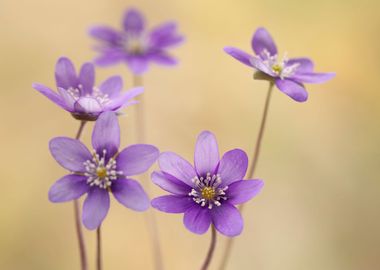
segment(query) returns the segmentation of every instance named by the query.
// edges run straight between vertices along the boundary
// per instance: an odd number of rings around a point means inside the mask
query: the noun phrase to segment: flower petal
[[[118,110],[118,109],[129,105],[134,103],[132,102],[134,101],[130,100],[144,92],[144,88],[142,87],[136,87],[116,97],[109,103],[105,106],[103,108],[104,110],[108,110],[113,111]]]
[[[104,81],[99,87],[99,88],[102,92],[103,93],[108,95],[108,97],[112,99],[113,98],[117,97],[120,93],[123,87],[123,81],[121,77],[119,76],[112,76]]]
[[[308,96],[308,95],[307,91],[303,88],[303,86],[293,81],[286,79],[278,79],[274,82],[279,89],[281,91],[290,97],[294,100],[299,102],[303,102],[307,100]]]
[[[136,175],[140,174],[148,170],[157,159],[159,155],[159,150],[155,146],[146,144],[136,144],[128,147],[122,150],[118,155],[116,160],[117,162],[118,170],[121,170],[125,176],[129,176]]]
[[[252,66],[258,70],[263,72],[268,75],[272,77],[276,77],[277,75],[273,72],[271,68],[264,63],[263,60],[258,57],[254,56],[250,59],[250,61]]]
[[[254,34],[251,42],[252,48],[256,54],[257,55],[261,57],[264,50],[268,51],[271,55],[276,55],[277,53],[277,49],[276,44],[275,44],[273,39],[269,33],[265,28],[258,28]]]
[[[134,9],[128,9],[124,16],[123,23],[123,27],[126,32],[133,34],[140,34],[144,29],[144,24],[145,24],[143,16],[138,10]]]
[[[41,84],[37,83],[33,83],[32,86],[34,89],[38,91],[53,102],[59,106],[64,109],[67,109],[66,105],[64,101],[61,97],[61,96],[49,88]]]
[[[92,93],[95,81],[95,74],[94,65],[91,63],[86,63],[82,65],[79,75],[79,82],[82,86],[81,96],[84,96]]]
[[[239,149],[235,149],[229,151],[224,154],[220,162],[218,169],[218,173],[222,179],[222,184],[226,186],[236,181],[243,179],[246,173],[248,165],[248,159],[247,155],[243,150]]]
[[[187,229],[194,233],[199,234],[203,234],[207,231],[210,226],[211,222],[211,217],[209,209],[206,207],[202,207],[198,205],[194,205],[188,209],[184,214],[183,222]]]
[[[51,187],[48,194],[49,200],[54,203],[70,201],[76,199],[77,199],[89,190],[89,186],[87,183],[87,177],[80,175],[71,174],[63,177],[54,183]]]
[[[194,185],[192,179],[197,176],[196,172],[190,163],[178,155],[172,152],[165,152],[160,154],[158,161],[160,169],[164,172],[172,176],[188,185],[188,186],[193,187]]]
[[[126,55],[125,54],[125,53],[117,49],[108,49],[106,50],[101,50],[101,55],[95,58],[94,61],[96,65],[104,67],[117,64],[125,60]]]
[[[149,198],[145,192],[142,187],[137,181],[130,179],[118,179],[112,183],[111,189],[114,196],[118,202],[122,204],[126,207],[136,211],[144,211],[148,209],[150,204]]]
[[[101,113],[102,111],[102,107],[97,100],[93,97],[80,97],[74,104],[74,109],[76,113],[90,114],[97,115]]]
[[[170,213],[183,213],[187,211],[188,209],[194,205],[194,201],[189,197],[188,196],[184,196],[166,195],[167,196],[163,196],[155,198],[151,201],[151,205],[156,209],[163,212]]]
[[[151,175],[151,179],[153,183],[157,185],[166,191],[167,191],[173,194],[180,195],[186,195],[191,191],[191,187],[190,187],[182,182],[173,177],[169,176],[171,175],[166,175],[162,173],[157,172],[153,172]]]
[[[178,64],[178,62],[176,59],[169,55],[163,52],[158,52],[160,53],[155,53],[149,56],[149,59],[154,62],[161,65],[172,66]]]
[[[239,61],[248,66],[253,67],[250,61],[250,60],[252,57],[252,56],[245,52],[239,49],[232,47],[225,47],[224,50],[225,52]]]
[[[222,234],[229,237],[233,237],[238,235],[242,232],[243,228],[243,220],[241,215],[236,207],[230,204],[225,202],[221,206],[217,207],[213,207],[211,213],[213,223],[216,229]]]
[[[63,103],[64,101],[65,106],[68,111],[72,112],[74,111],[74,107],[75,101],[72,95],[71,95],[64,89],[59,87],[58,90],[60,96],[61,96]]]
[[[235,205],[247,202],[249,200],[254,197],[260,192],[264,185],[264,182],[261,180],[240,180],[242,181],[237,181],[231,184],[228,188],[227,193],[228,199],[228,203]]]
[[[108,212],[110,205],[110,200],[108,190],[95,187],[89,191],[87,198],[84,200],[82,218],[84,224],[87,229],[92,230],[97,229],[105,218]]]
[[[126,58],[128,66],[135,75],[140,75],[144,73],[148,70],[148,60],[146,57],[138,55],[131,55]]]
[[[120,129],[117,117],[114,112],[103,112],[98,118],[95,124],[92,135],[92,144],[97,153],[101,155],[103,152],[103,150],[106,150],[106,157],[109,158],[113,156],[117,153],[120,143]]]
[[[78,84],[78,79],[76,73],[75,68],[71,60],[65,57],[61,57],[57,62],[55,69],[55,74],[56,82],[57,86],[62,88],[67,89],[71,87],[76,88]]]
[[[314,64],[311,59],[307,58],[291,58],[286,62],[286,66],[291,66],[297,64],[298,66],[296,70],[296,73],[301,73],[312,72],[314,68]]]
[[[93,37],[99,40],[107,42],[111,44],[118,44],[122,39],[122,37],[120,33],[112,28],[107,26],[94,26],[96,27],[92,27],[89,31],[89,34]]]
[[[219,162],[219,151],[217,142],[214,134],[208,131],[204,131],[198,136],[195,148],[194,158],[194,162],[195,168],[199,176],[204,176],[208,173],[213,174],[215,171]]]
[[[335,77],[335,73],[299,73],[297,72],[290,78],[300,83],[323,83]]]
[[[91,160],[92,156],[90,152],[85,145],[78,140],[66,137],[57,137],[52,139],[49,143],[49,148],[52,155],[57,162],[63,167],[71,171],[76,172],[86,172],[85,167],[83,163],[87,160]]]
[[[149,35],[149,42],[152,47],[157,48],[165,48],[171,46],[176,45],[180,43],[184,40],[184,37],[176,33],[177,28],[177,24],[174,22],[167,22],[160,25],[159,25],[152,30]]]

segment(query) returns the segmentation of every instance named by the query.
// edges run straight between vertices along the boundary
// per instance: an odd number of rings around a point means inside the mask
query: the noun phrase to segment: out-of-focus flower
[[[191,231],[198,234],[204,234],[212,223],[219,232],[227,236],[236,236],[240,234],[243,228],[243,220],[238,210],[234,205],[245,203],[259,193],[263,185],[263,181],[259,180],[243,180],[246,173],[248,161],[246,153],[238,148],[225,153],[221,159],[219,157],[219,151],[215,136],[208,131],[204,131],[198,137],[195,149],[194,160],[194,167],[188,162],[176,154],[171,152],[163,152],[158,159],[161,172],[154,172],[152,175],[152,181],[163,189],[173,194],[160,197],[153,199],[151,203],[153,207],[161,211],[169,213],[184,213],[184,225]]]
[[[146,172],[159,156],[159,152],[157,148],[151,145],[143,144],[138,144],[132,145],[118,152],[120,141],[120,132],[117,117],[114,112],[105,112],[100,115],[95,125],[92,136],[92,145],[95,150],[92,154],[85,145],[78,140],[65,137],[59,137],[55,138],[50,141],[50,151],[57,162],[63,167],[72,172],[58,180],[51,188],[49,192],[49,200],[56,203],[69,201],[77,199],[87,192],[87,197],[84,202],[83,209],[83,222],[86,227],[91,230],[99,227],[106,216],[110,206],[110,200],[109,193],[112,193],[118,202],[131,209],[137,211],[144,211],[148,209],[149,205],[149,200],[147,195],[141,186],[138,182],[129,177]]]
[[[175,65],[178,61],[168,54],[167,50],[171,47],[179,45],[185,38],[177,32],[177,24],[174,22],[166,22],[154,28],[148,32],[145,25],[145,20],[142,14],[137,9],[130,9],[125,12],[122,24],[122,29],[118,30],[107,26],[96,26],[89,30],[90,35],[100,42],[100,46],[95,48],[101,55],[95,59],[95,63],[101,66],[107,66],[122,62],[126,62],[129,67],[134,74],[138,75],[147,71],[148,67],[151,62],[163,65]]]
[[[274,81],[278,89],[293,99],[299,102],[303,102],[307,100],[308,94],[303,85],[305,83],[322,83],[332,79],[335,75],[335,73],[317,73],[313,71],[314,65],[312,61],[308,58],[292,58],[288,59],[286,55],[282,58],[279,57],[276,45],[267,30],[263,28],[258,28],[253,36],[251,44],[256,56],[253,56],[239,49],[232,47],[225,47],[224,49],[226,53],[243,63],[258,70],[254,76],[257,79],[264,79]]]
[[[121,91],[123,87],[123,82],[120,76],[114,76],[107,79],[98,87],[94,87],[95,77],[94,65],[90,63],[83,64],[78,75],[72,62],[67,57],[62,57],[57,62],[55,70],[55,76],[58,93],[46,86],[36,83],[33,84],[33,88],[37,90],[59,106],[72,114],[76,119],[89,121],[96,120],[101,113],[107,111],[116,111],[122,108],[135,103],[132,99],[143,92],[143,88],[139,87],[123,93]]]

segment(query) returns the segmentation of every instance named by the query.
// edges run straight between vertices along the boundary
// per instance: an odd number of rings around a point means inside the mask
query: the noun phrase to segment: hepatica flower
[[[163,189],[173,194],[153,199],[151,203],[153,207],[161,211],[169,213],[184,213],[184,224],[190,231],[201,235],[207,231],[211,223],[221,233],[227,236],[236,236],[240,234],[243,228],[243,220],[238,210],[235,205],[244,203],[259,193],[263,185],[263,181],[259,180],[243,180],[246,173],[248,161],[247,155],[244,151],[237,149],[232,150],[224,154],[220,160],[217,142],[213,134],[207,131],[203,131],[199,136],[196,144],[194,158],[194,167],[188,162],[176,154],[171,152],[166,152],[161,154],[158,160],[161,171],[152,173],[152,181]]]
[[[142,14],[138,10],[132,9],[128,9],[125,14],[122,23],[122,29],[120,30],[105,26],[97,26],[90,29],[90,35],[100,42],[100,46],[95,49],[100,52],[100,56],[94,60],[99,66],[106,66],[122,62],[126,62],[129,67],[134,74],[141,74],[147,71],[149,63],[155,63],[163,65],[174,65],[178,62],[171,56],[167,52],[168,49],[179,44],[184,40],[183,36],[177,33],[177,25],[173,22],[166,22],[154,28],[150,31],[146,30],[145,20]]]
[[[59,106],[72,114],[76,118],[80,120],[95,120],[103,111],[116,111],[131,104],[135,103],[132,99],[143,92],[143,88],[139,87],[124,93],[121,92],[123,86],[123,82],[120,76],[114,76],[107,79],[97,87],[94,85],[95,81],[95,76],[94,65],[90,63],[83,64],[78,75],[73,64],[68,58],[62,57],[57,62],[55,70],[55,76],[58,93],[47,87],[41,84],[34,83],[33,88],[37,90]]]
[[[260,79],[266,78],[272,80],[280,91],[281,91],[296,101],[303,102],[307,100],[308,94],[303,85],[305,83],[322,83],[332,79],[335,75],[335,73],[318,73],[314,72],[314,63],[308,58],[287,58],[287,56],[280,57],[278,54],[277,48],[270,34],[263,28],[259,28],[254,34],[251,42],[252,48],[256,55],[254,56],[234,47],[224,47],[225,52],[241,62],[249,66],[254,68],[259,71],[255,74],[255,78]]]
[[[49,200],[56,203],[70,201],[78,198],[87,193],[83,206],[83,222],[86,227],[91,230],[99,227],[106,216],[110,206],[110,193],[112,193],[116,200],[126,207],[136,211],[144,211],[148,209],[149,205],[149,200],[141,185],[130,177],[145,172],[156,160],[159,154],[158,149],[152,145],[140,144],[132,145],[119,152],[120,138],[120,133],[118,121],[114,112],[105,112],[99,116],[94,128],[92,136],[92,145],[95,150],[91,153],[86,146],[78,140],[65,137],[59,137],[55,138],[50,141],[50,149],[51,153],[58,163],[71,172],[58,180],[51,188],[49,192]]]

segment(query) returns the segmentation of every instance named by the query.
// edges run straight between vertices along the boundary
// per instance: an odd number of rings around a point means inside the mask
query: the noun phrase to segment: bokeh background
[[[0,171],[0,270],[71,270],[80,269],[71,203],[55,205],[48,201],[47,192],[51,184],[66,172],[50,156],[47,145],[52,137],[61,135],[74,136],[79,125],[70,116],[31,88],[32,81],[54,86],[54,66],[58,56],[69,56],[78,65],[93,58],[96,54],[90,49],[94,42],[85,34],[90,25],[102,23],[119,26],[122,14],[130,5],[139,8],[145,13],[151,26],[169,19],[177,20],[187,39],[186,44],[172,51],[180,60],[180,66],[171,69],[154,66],[144,77],[148,142],[157,145],[162,151],[173,150],[191,160],[197,134],[206,128],[216,133],[222,152],[236,147],[244,149],[251,155],[256,137],[267,87],[267,83],[252,80],[252,71],[225,54],[221,49],[226,45],[233,45],[249,51],[252,33],[259,26],[268,27],[281,51],[293,56],[309,56],[315,60],[317,71],[337,71],[336,79],[322,85],[308,85],[310,100],[302,104],[296,103],[278,91],[274,93],[257,173],[266,183],[263,193],[245,206],[245,231],[236,241],[228,269],[293,270],[337,270],[378,269],[380,265],[380,186],[379,171],[380,159],[379,90],[380,56],[380,3],[375,0],[322,0],[318,1],[192,0],[129,1],[113,0],[0,0],[0,134],[1,140]],[[113,201],[110,212],[103,226],[104,248],[104,270],[153,269],[152,253],[144,215],[126,209]],[[183,227],[181,215],[169,215],[156,212],[166,269],[196,270],[203,260],[209,243],[209,235],[199,236],[190,233]],[[123,146],[134,143],[136,139],[133,107],[121,120]],[[132,76],[124,65],[96,71],[98,83],[109,75],[119,74],[124,77],[126,88],[132,86]],[[95,233],[86,230],[90,267],[94,269]],[[220,236],[212,269],[217,268],[226,238]],[[90,124],[85,131],[84,141],[89,142],[91,128]],[[165,193],[151,185],[151,196]]]

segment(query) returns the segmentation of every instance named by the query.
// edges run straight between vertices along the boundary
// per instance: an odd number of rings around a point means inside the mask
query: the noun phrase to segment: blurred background
[[[90,25],[103,23],[119,27],[124,9],[133,6],[144,11],[150,26],[171,19],[178,21],[181,31],[186,37],[186,43],[171,52],[181,61],[177,68],[152,67],[144,77],[148,142],[158,146],[162,151],[173,150],[191,160],[197,133],[206,129],[216,133],[222,153],[237,146],[252,154],[268,83],[252,80],[252,70],[236,61],[222,51],[223,46],[231,45],[250,51],[251,36],[257,27],[265,26],[275,38],[281,53],[286,51],[290,57],[308,56],[315,60],[317,71],[336,71],[337,77],[324,85],[308,85],[309,101],[303,104],[297,103],[278,91],[274,91],[266,131],[256,175],[265,180],[266,185],[262,193],[247,205],[244,212],[245,230],[236,240],[228,269],[293,270],[379,269],[380,265],[380,190],[379,167],[380,161],[379,88],[380,32],[379,2],[374,0],[266,1],[242,0],[178,1],[64,0],[0,0],[0,107],[1,137],[0,175],[2,192],[0,198],[0,270],[75,270],[80,268],[74,227],[72,203],[52,204],[47,200],[47,192],[52,183],[67,172],[56,164],[48,150],[48,141],[55,136],[74,136],[79,124],[31,87],[34,81],[54,87],[54,65],[59,56],[68,56],[78,65],[93,58],[96,54],[90,49],[94,42],[86,34]],[[104,248],[104,270],[153,269],[153,260],[144,214],[133,212],[112,201],[111,210],[103,226]],[[181,215],[171,215],[155,212],[160,233],[165,269],[194,270],[200,266],[209,244],[209,234],[202,236],[195,235],[183,228]],[[126,109],[127,115],[121,118],[123,147],[136,142],[134,107]],[[124,65],[97,70],[97,82],[117,73],[124,77],[126,89],[132,85],[132,76]],[[95,232],[85,231],[90,267],[94,270]],[[220,236],[212,269],[216,269],[227,238]],[[165,193],[158,188],[150,184],[151,197]],[[88,125],[83,139],[89,143],[92,125]]]

